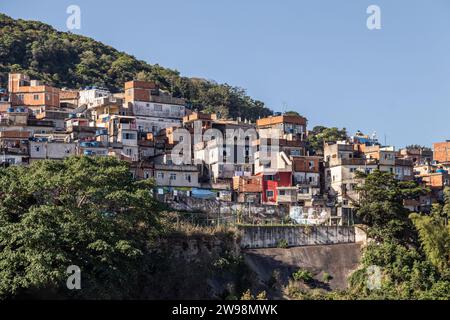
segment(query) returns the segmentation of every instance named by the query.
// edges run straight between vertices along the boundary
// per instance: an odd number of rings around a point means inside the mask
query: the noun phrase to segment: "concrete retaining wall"
[[[241,248],[273,248],[279,246],[280,241],[286,241],[289,247],[299,246],[333,244],[352,243],[356,242],[356,235],[354,227],[340,226],[239,226],[241,237],[240,244]]]

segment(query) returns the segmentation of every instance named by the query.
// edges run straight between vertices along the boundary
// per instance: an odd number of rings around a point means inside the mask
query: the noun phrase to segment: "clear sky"
[[[370,134],[376,130],[380,141],[400,147],[412,143],[431,146],[432,142],[450,139],[450,0],[444,0],[243,0],[129,0],[125,1],[89,0],[1,0],[0,11],[15,18],[39,20],[52,25],[59,30],[66,31],[67,7],[73,4],[81,7],[81,29],[76,32],[96,39],[151,63],[157,63],[180,71],[182,75],[202,77],[243,87],[252,97],[262,100],[275,111],[295,110],[308,118],[310,128],[317,125],[345,127],[352,133],[359,129]],[[381,8],[381,30],[369,30],[366,25],[367,16],[366,9],[373,3]]]

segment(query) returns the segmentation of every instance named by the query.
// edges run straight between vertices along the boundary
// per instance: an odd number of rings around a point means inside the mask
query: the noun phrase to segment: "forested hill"
[[[16,20],[0,13],[0,87],[6,87],[8,72],[24,72],[33,78],[42,80],[49,84],[60,87],[75,88],[94,85],[108,88],[115,93],[122,90],[124,82],[134,79],[156,81],[162,88],[171,92],[174,96],[185,98],[193,109],[203,110],[209,112],[220,112],[221,116],[240,117],[254,120],[258,118],[272,114],[271,110],[265,107],[263,102],[255,100],[248,96],[244,89],[203,79],[182,77],[179,72],[157,65],[151,65],[130,55],[87,37],[65,32],[59,32],[49,25],[36,21]]]

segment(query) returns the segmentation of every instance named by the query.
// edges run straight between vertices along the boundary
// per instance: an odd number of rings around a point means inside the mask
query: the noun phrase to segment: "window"
[[[271,190],[267,190],[266,193],[267,198],[272,198],[274,196],[274,192]]]
[[[33,100],[39,100],[39,94],[34,94],[33,96]]]
[[[274,180],[274,175],[265,175],[264,177],[264,181],[274,181],[275,179]]]
[[[40,151],[40,147],[38,146],[36,146],[35,149],[36,152],[39,152]]]
[[[162,172],[158,172],[157,174],[157,178],[160,179],[164,179],[164,173]]]
[[[191,175],[189,174],[185,174],[185,180],[189,182],[191,182]]]
[[[144,178],[146,179],[150,178],[150,173],[148,171],[144,171]]]
[[[154,107],[154,111],[162,111],[162,105],[158,104],[155,104]]]
[[[136,139],[136,135],[133,133],[123,133],[122,135],[123,139]]]
[[[286,191],[284,190],[279,190],[278,193],[278,195],[283,196],[287,195],[286,194]]]
[[[177,176],[175,173],[171,173],[169,179],[172,180],[176,180]]]

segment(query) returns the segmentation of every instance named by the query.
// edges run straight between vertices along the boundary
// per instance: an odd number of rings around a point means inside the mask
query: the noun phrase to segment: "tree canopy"
[[[27,167],[14,166],[0,170],[0,298],[23,297],[45,297],[116,298],[139,297],[143,277],[150,266],[147,253],[152,239],[160,232],[159,215],[160,208],[151,195],[151,183],[147,181],[133,181],[127,164],[110,157],[71,157],[61,162],[48,160],[36,162]],[[67,267],[75,265],[81,269],[82,290],[70,290],[66,289]]]
[[[334,127],[329,128],[322,126],[316,126],[310,132],[307,138],[308,145],[309,147],[309,151],[314,154],[322,154],[324,147],[324,142],[334,142],[342,140],[347,140],[348,136],[345,128],[341,129]]]
[[[361,198],[356,208],[358,217],[369,227],[369,235],[372,239],[364,250],[360,269],[354,272],[350,278],[350,289],[342,293],[338,294],[336,298],[356,299],[450,299],[450,229],[448,225],[447,212],[443,209],[450,205],[450,189],[446,190],[445,203],[434,208],[433,213],[429,215],[425,214],[411,213],[403,205],[403,200],[418,198],[425,190],[412,181],[404,182],[396,180],[392,174],[379,171],[364,176],[364,183],[359,189]],[[371,268],[379,268],[380,286],[372,288],[368,286]]]
[[[357,177],[365,180],[362,185],[357,187],[359,195],[359,199],[355,204],[356,214],[362,223],[370,226],[369,235],[377,240],[392,240],[401,239],[407,242],[411,236],[411,231],[412,225],[408,216],[410,212],[404,205],[405,200],[418,199],[420,195],[426,194],[427,190],[413,181],[399,181],[392,173],[375,170],[372,174],[366,174],[361,172],[357,172]]]
[[[87,37],[65,32],[58,32],[50,26],[37,21],[15,20],[0,13],[0,86],[6,86],[8,72],[22,72],[34,79],[44,80],[47,84],[59,87],[78,88],[88,86],[98,86],[107,88],[114,92],[122,91],[124,82],[135,79],[155,81],[161,88],[170,92],[176,97],[185,98],[191,108],[211,112],[221,112],[224,116],[239,117],[255,120],[272,114],[271,110],[266,107],[263,102],[253,99],[247,95],[244,89],[203,79],[183,77],[178,71],[165,68],[157,64],[149,64],[130,55]]]

